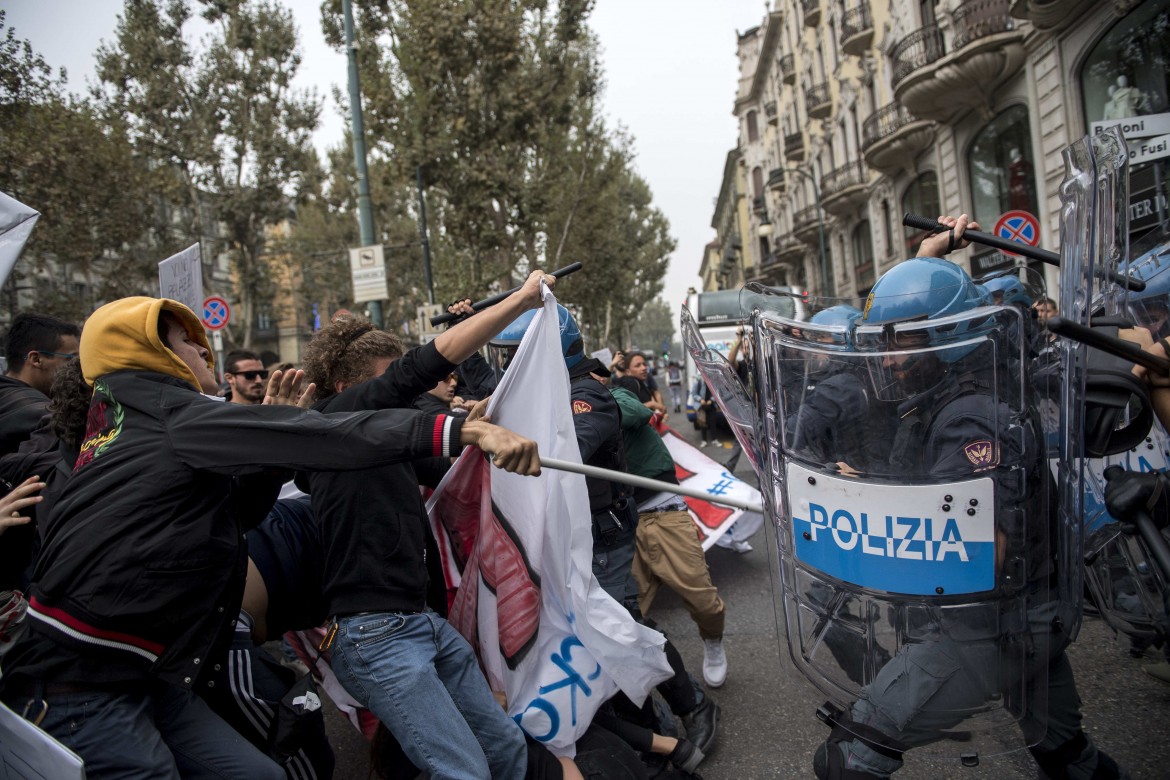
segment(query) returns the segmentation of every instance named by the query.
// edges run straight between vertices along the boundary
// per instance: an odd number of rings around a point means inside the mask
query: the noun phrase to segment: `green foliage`
[[[264,256],[269,233],[290,216],[310,173],[319,171],[310,138],[319,121],[320,103],[315,95],[298,92],[290,84],[301,62],[291,12],[266,0],[203,0],[201,16],[214,27],[200,51],[194,51],[182,35],[191,15],[185,0],[127,0],[112,43],[99,50],[99,96],[108,118],[125,117],[136,150],[173,171],[176,188],[163,195],[173,202],[186,204],[183,227],[190,240],[203,240],[213,255],[226,250],[231,259],[240,328],[235,340],[249,347],[256,312],[270,308],[274,282]]]
[[[451,0],[382,0],[361,5],[356,20],[367,138],[376,155],[388,163],[387,174],[405,183],[421,165],[426,179],[438,300],[447,301],[466,294],[474,298],[511,284],[530,267],[554,268],[580,259],[586,269],[562,285],[560,298],[577,306],[587,330],[599,340],[606,338],[607,322],[617,334],[636,318],[641,303],[657,294],[673,244],[665,218],[652,204],[648,186],[633,172],[628,140],[606,129],[595,107],[603,85],[595,42],[586,24],[593,0],[485,0],[473,4]],[[340,0],[330,0],[322,6],[327,39],[341,45]]]
[[[122,124],[104,122],[87,101],[63,94],[64,79],[54,79],[47,64],[28,41],[18,41],[14,30],[8,27],[0,44],[0,189],[43,214],[7,286],[9,309],[15,309],[17,288],[36,290],[37,310],[80,322],[101,300],[149,291],[158,270],[143,250],[149,241],[148,227],[151,202],[146,195],[157,178],[135,154]]]

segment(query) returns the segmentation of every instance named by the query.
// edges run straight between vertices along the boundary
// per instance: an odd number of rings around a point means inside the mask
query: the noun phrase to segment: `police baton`
[[[473,310],[477,312],[500,302],[521,289],[521,285],[471,304]],[[582,265],[579,261],[553,271],[548,274],[558,279],[581,269]],[[457,319],[460,315],[449,313],[444,313],[429,319],[432,327],[447,323]]]
[[[992,234],[980,231],[967,229],[960,238],[1004,251],[1020,255],[1060,268],[1060,258],[1058,253],[1014,241]],[[903,225],[936,234],[947,232],[950,228],[934,220],[907,212],[902,219]],[[1146,286],[1144,281],[1113,271],[1107,271],[1106,276],[1116,284],[1137,292],[1144,291]]]
[[[1094,329],[1058,316],[1052,316],[1047,322],[1046,327],[1051,332],[1100,350],[1142,366],[1163,375],[1170,375],[1170,359],[1157,356],[1144,350],[1138,344],[1111,336]]]
[[[542,456],[540,462],[542,467],[581,474],[588,477],[600,478],[633,486],[673,493],[748,511],[763,513],[763,506],[757,503],[718,496],[713,496],[702,490],[683,487],[677,484],[669,483],[621,472]]]

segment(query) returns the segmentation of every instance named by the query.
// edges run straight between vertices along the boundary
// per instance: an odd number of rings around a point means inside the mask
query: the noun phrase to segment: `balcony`
[[[764,217],[767,213],[765,196],[761,194],[752,198],[752,210],[757,216]]]
[[[865,119],[862,129],[862,152],[868,166],[888,175],[903,170],[914,170],[914,162],[918,155],[927,149],[934,140],[935,132],[933,122],[918,119],[902,106],[896,103],[881,108]]]
[[[828,82],[824,82],[811,86],[806,91],[806,109],[810,119],[823,118],[827,117],[831,114],[832,108],[831,97]]]
[[[941,59],[945,53],[942,34],[937,25],[933,24],[910,33],[895,45],[890,55],[893,63],[892,85],[896,89],[901,82],[915,71],[926,67]]]
[[[973,109],[990,118],[993,104],[1004,84],[1018,73],[1025,59],[1023,40],[1024,33],[1010,13],[1011,0],[966,0],[952,14],[954,32],[949,49],[944,48],[941,35],[935,26],[916,31],[895,46],[891,56],[895,64],[893,78],[895,100],[919,118],[947,122]]]
[[[779,194],[783,194],[786,189],[786,180],[785,171],[781,168],[770,170],[766,183],[767,188],[773,190]]]
[[[765,114],[768,124],[773,125],[778,125],[778,112],[776,103],[773,101],[765,104]]]
[[[835,214],[846,214],[852,211],[867,198],[869,173],[863,161],[858,160],[839,167],[823,176],[821,180],[821,194],[822,204],[825,210]]]
[[[779,63],[779,70],[783,83],[791,85],[796,83],[796,72],[793,54],[787,54],[780,58]]]
[[[846,54],[857,56],[863,56],[871,46],[873,39],[873,24],[869,4],[863,1],[853,8],[844,13],[841,23],[841,47]]]
[[[800,210],[795,213],[793,219],[793,229],[792,234],[798,241],[815,247],[819,247],[821,224],[821,213],[815,205]]]
[[[1014,18],[1029,20],[1035,29],[1042,32],[1057,31],[1080,19],[1098,0],[1014,0],[1011,5],[1011,13]]]
[[[816,27],[820,22],[822,16],[821,9],[821,0],[801,0],[801,4],[803,9],[804,21],[805,26],[812,27]]]
[[[807,246],[791,236],[782,236],[775,241],[772,254],[778,264],[797,265],[802,262],[807,251]]]
[[[785,134],[784,141],[785,156],[788,161],[795,162],[803,162],[805,158],[805,148],[803,135],[800,131],[789,134]]]

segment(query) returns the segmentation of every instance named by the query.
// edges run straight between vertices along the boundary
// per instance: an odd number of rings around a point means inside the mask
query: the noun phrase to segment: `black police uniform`
[[[997,641],[957,643],[946,630],[941,640],[905,645],[867,687],[867,696],[854,704],[848,720],[836,728],[814,762],[819,777],[844,780],[886,776],[901,766],[901,751],[937,740],[943,730],[958,724],[940,713],[972,711],[997,691],[1013,698],[1022,692],[1004,690],[1000,679],[989,679],[989,670],[997,670],[1002,649]],[[998,442],[998,462],[1021,462],[1025,453],[1043,445],[1037,422],[1030,418],[1017,425],[1004,425],[1011,416],[1006,406],[998,405],[985,383],[956,366],[938,385],[898,406],[890,453],[890,467],[943,479],[970,477],[974,468],[965,448],[974,442]],[[1019,641],[1028,642],[1030,671],[1016,677],[1028,680],[1022,699],[1030,709],[1032,701],[1047,702],[1046,712],[1023,711],[1020,724],[1036,761],[1051,780],[1069,777],[1070,766],[1094,780],[1127,777],[1107,754],[1098,750],[1081,729],[1080,703],[1065,649],[1071,640],[1060,617],[1055,593],[1050,601],[1037,601],[1027,613],[1027,624],[1009,628]],[[1055,511],[1041,485],[1052,478],[1044,458],[1031,458],[1037,464],[1029,473],[987,471],[996,482],[997,526],[1012,558],[1014,549],[1033,555],[1027,566],[1032,579],[1022,587],[1045,587],[1056,569],[1046,542],[1034,544],[1014,533],[1026,524],[1003,514],[1011,511],[1049,517],[1048,523],[1030,525],[1035,533],[1054,533]],[[1003,632],[993,624],[998,616],[988,615],[988,636]],[[845,756],[835,750],[835,742],[843,745]],[[930,716],[920,714],[929,701]]]

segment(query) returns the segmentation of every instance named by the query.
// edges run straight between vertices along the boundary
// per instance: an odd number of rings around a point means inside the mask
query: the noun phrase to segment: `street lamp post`
[[[829,287],[825,240],[824,224],[819,185],[816,179],[812,174],[797,168],[785,168],[784,170],[796,173],[808,179],[813,185],[818,224],[818,233],[819,255],[821,271],[822,296],[829,297],[830,292]]]

